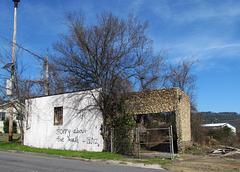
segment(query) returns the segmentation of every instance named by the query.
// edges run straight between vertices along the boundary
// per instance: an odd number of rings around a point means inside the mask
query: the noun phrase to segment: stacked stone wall
[[[137,92],[131,93],[128,97],[127,101],[127,105],[129,105],[134,114],[144,114],[157,113],[170,112],[174,112],[176,108],[176,104],[175,101],[176,97],[175,96],[176,88],[169,88],[167,89],[163,89],[153,90],[141,92]]]
[[[128,98],[127,100],[127,104],[135,115],[142,114],[164,113],[165,112],[173,112],[175,113],[176,129],[178,140],[178,150],[180,153],[184,152],[187,147],[191,145],[191,135],[190,112],[190,100],[186,94],[178,88],[174,87],[175,88],[170,88],[162,89],[131,93]]]
[[[177,127],[178,141],[178,151],[181,153],[183,153],[187,147],[191,146],[191,123],[190,118],[191,120],[190,113],[190,100],[188,96],[182,91],[179,89],[177,89],[177,95],[179,96],[177,102],[176,114],[176,118],[178,118],[176,123]]]

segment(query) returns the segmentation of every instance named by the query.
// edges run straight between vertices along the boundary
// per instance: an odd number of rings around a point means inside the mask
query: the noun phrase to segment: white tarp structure
[[[61,94],[58,95],[46,96],[28,99],[26,101],[26,117],[24,131],[24,145],[40,148],[62,149],[73,150],[79,150],[94,151],[99,152],[103,150],[103,138],[101,134],[101,126],[103,122],[102,114],[95,100],[98,99],[100,89],[96,89],[94,90],[90,90],[78,92]]]
[[[226,126],[231,129],[232,132],[236,134],[236,128],[228,123],[215,123],[211,124],[205,124],[201,125],[204,127],[213,128],[221,128],[219,127],[224,128]]]

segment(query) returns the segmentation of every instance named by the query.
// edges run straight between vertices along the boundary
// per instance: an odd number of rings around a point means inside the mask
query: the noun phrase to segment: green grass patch
[[[21,143],[18,138],[21,136],[17,135],[16,135],[14,141],[10,142],[6,140],[8,140],[8,135],[6,134],[0,136],[0,149],[11,150],[21,151],[26,152],[31,152],[45,154],[57,155],[65,157],[77,157],[87,159],[105,159],[118,160],[134,162],[136,163],[153,164],[168,165],[172,163],[172,161],[167,159],[130,159],[123,156],[124,155],[110,153],[108,152],[98,152],[78,151],[69,150],[49,149],[45,149],[37,148],[21,145]]]
[[[189,148],[184,152],[187,154],[201,154],[206,152],[207,151],[201,148],[202,147],[193,146]]]
[[[43,149],[30,147],[22,145],[21,144],[21,143],[17,141],[9,142],[1,142],[0,140],[0,149],[13,150],[28,152],[42,153],[47,154],[58,155],[66,157],[78,157],[88,159],[120,159],[124,156],[118,154],[114,154],[107,152],[97,152],[79,151],[66,150],[50,149]]]
[[[21,151],[26,152],[30,152],[46,154],[57,155],[67,157],[77,157],[87,159],[106,159],[119,160],[135,162],[136,163],[153,164],[168,165],[172,163],[172,161],[167,159],[127,159],[121,155],[119,154],[115,154],[107,152],[98,152],[78,151],[68,150],[48,149],[43,149],[30,147],[22,145],[20,141],[14,141],[10,142],[6,141],[0,141],[0,149],[11,150]]]
[[[166,159],[160,159],[156,158],[154,159],[149,159],[149,162],[154,163],[160,164],[163,165],[167,165],[172,164],[172,160]]]
[[[16,141],[10,142],[6,141],[8,142],[3,141],[5,142],[1,141],[0,142],[0,149],[13,150],[18,150],[18,146],[19,147],[21,143],[19,142],[14,142]]]

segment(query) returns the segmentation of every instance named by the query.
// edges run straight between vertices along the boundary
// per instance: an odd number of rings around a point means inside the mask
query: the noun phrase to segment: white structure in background
[[[215,123],[211,124],[205,124],[201,125],[204,127],[211,128],[224,128],[226,126],[231,129],[232,132],[236,134],[236,128],[228,123]]]
[[[0,104],[0,133],[4,133],[3,127],[4,129],[4,124],[3,124],[6,119],[10,116],[10,110],[12,106],[12,104],[8,102],[4,102]],[[20,121],[19,122],[20,117],[16,109],[14,107],[13,109],[13,121],[14,119],[17,123],[17,133],[20,133],[19,123]],[[20,108],[19,104],[16,100],[15,102],[15,107],[19,108],[18,110],[20,110]]]
[[[100,89],[91,90],[53,95],[27,99],[25,103],[26,103],[26,108],[24,134],[24,145],[40,148],[62,149],[73,150],[79,150],[94,151],[99,152],[103,150],[103,138],[101,134],[101,126],[103,122],[102,114],[96,102],[95,98],[98,99],[99,95]]]

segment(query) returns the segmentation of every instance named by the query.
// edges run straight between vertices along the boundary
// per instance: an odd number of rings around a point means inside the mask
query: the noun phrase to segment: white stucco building
[[[62,149],[71,150],[79,150],[94,151],[99,152],[103,150],[103,138],[101,134],[101,126],[103,122],[102,114],[97,104],[95,99],[99,99],[99,93],[100,89],[95,89],[93,90],[89,90],[77,92],[32,98],[26,100],[26,108],[24,134],[24,145],[40,148]]]

